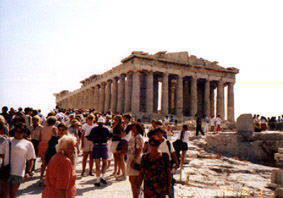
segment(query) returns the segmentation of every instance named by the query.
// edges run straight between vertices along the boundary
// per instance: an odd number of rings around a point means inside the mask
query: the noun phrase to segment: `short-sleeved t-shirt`
[[[35,151],[33,145],[30,141],[28,141],[25,139],[20,139],[20,140],[13,138],[11,141],[12,152],[11,153],[11,175],[14,175],[24,177],[25,173],[26,166],[26,162],[27,160],[36,159]],[[5,146],[3,146],[0,151],[0,154],[5,154],[4,165],[7,165],[9,162],[9,141],[5,141]]]

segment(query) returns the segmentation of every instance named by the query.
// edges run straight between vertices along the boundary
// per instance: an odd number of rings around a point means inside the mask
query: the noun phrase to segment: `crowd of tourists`
[[[177,139],[173,142],[171,138],[176,130],[177,120],[172,116],[167,116],[162,120],[154,120],[149,124],[142,123],[140,119],[134,120],[130,114],[114,114],[109,110],[105,115],[94,110],[63,110],[58,108],[49,113],[46,117],[42,115],[40,110],[29,108],[15,110],[11,108],[3,107],[0,117],[0,152],[1,158],[0,185],[0,197],[16,197],[20,184],[34,175],[37,158],[41,161],[39,186],[45,186],[41,197],[75,197],[76,191],[75,187],[77,158],[82,154],[82,165],[81,176],[94,176],[94,187],[106,186],[108,182],[105,176],[106,171],[110,171],[109,166],[113,163],[113,171],[111,175],[118,181],[129,180],[134,198],[139,197],[142,192],[145,197],[174,197],[174,174],[179,168],[183,168],[189,139],[192,134],[188,125],[183,125]],[[196,115],[196,137],[200,132],[203,136],[207,131],[222,131],[220,115],[213,119]]]
[[[283,115],[281,116],[276,117],[276,116],[267,117],[255,114],[254,116],[253,114],[253,120],[255,131],[255,132],[259,132],[269,130],[283,130]]]

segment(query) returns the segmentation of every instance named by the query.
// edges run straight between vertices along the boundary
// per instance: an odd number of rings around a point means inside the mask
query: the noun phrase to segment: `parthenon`
[[[138,51],[134,51],[132,54],[122,60],[121,64],[102,74],[95,74],[81,81],[81,88],[73,91],[64,90],[56,94],[56,105],[61,108],[67,109],[71,108],[80,109],[94,109],[100,112],[104,113],[110,110],[115,113],[132,113],[136,118],[149,119],[154,119],[162,117],[166,115],[174,115],[179,118],[188,118],[193,116],[197,113],[201,115],[207,115],[212,117],[218,115],[230,121],[234,121],[234,91],[235,77],[239,70],[233,67],[226,68],[219,66],[216,61],[213,62],[188,54],[188,52],[178,52],[170,53],[163,51],[152,54]],[[227,98],[224,89],[227,85]],[[225,104],[225,97],[227,101]]]

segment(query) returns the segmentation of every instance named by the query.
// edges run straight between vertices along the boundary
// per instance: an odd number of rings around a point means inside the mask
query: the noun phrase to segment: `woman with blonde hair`
[[[64,136],[60,138],[57,147],[57,153],[51,159],[47,166],[45,184],[45,188],[42,194],[43,198],[59,197],[66,198],[74,198],[76,195],[75,180],[76,182],[76,175],[74,167],[74,157],[75,147],[77,143],[77,139],[74,137],[68,135],[64,135]]]

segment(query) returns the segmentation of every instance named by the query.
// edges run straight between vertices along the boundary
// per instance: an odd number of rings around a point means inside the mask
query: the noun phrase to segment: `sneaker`
[[[107,185],[109,183],[103,178],[101,178],[100,181],[102,184]]]
[[[101,187],[101,186],[100,182],[96,182],[94,185],[97,187]]]
[[[92,172],[88,172],[90,173],[87,175],[91,176],[94,176]]]

